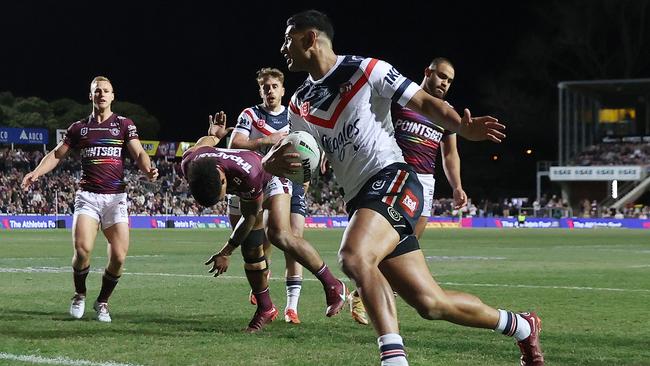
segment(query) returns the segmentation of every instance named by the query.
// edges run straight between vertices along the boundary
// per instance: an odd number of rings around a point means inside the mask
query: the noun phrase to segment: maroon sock
[[[254,294],[257,300],[258,308],[262,311],[267,311],[271,309],[273,305],[270,295],[270,292],[268,286],[266,289],[260,292]]]
[[[326,264],[322,264],[324,265],[319,269],[317,273],[314,274],[321,282],[325,288],[330,288],[330,287],[338,285],[339,281],[331,272]]]
[[[104,274],[102,278],[102,286],[98,297],[96,301],[102,303],[107,303],[109,298],[111,295],[119,280],[120,276],[116,276],[112,274],[105,270]]]
[[[75,289],[76,293],[85,295],[87,290],[86,287],[86,279],[89,273],[90,265],[84,269],[78,270],[73,267],[73,277]]]

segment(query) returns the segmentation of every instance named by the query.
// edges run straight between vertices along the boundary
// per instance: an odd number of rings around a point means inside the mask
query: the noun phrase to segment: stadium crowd
[[[650,143],[646,142],[619,142],[615,143],[601,143],[589,146],[577,155],[573,160],[571,165],[584,166],[595,165],[593,166],[604,165],[648,165],[650,162]]]
[[[74,195],[78,187],[78,181],[80,174],[80,163],[78,159],[67,158],[51,173],[42,177],[26,192],[18,188],[24,175],[35,167],[44,155],[42,151],[26,151],[19,149],[0,148],[0,214],[56,214],[72,214],[74,207]],[[177,174],[180,170],[180,161],[157,157],[152,160],[159,171],[160,176],[156,182],[149,182],[140,174],[132,162],[127,163],[126,177],[129,202],[129,212],[133,215],[223,215],[227,213],[225,200],[207,209],[195,203],[189,192],[188,184]],[[467,206],[459,210],[453,209],[453,198],[436,198],[433,204],[433,216],[494,217],[517,216],[522,209],[528,216],[549,217],[562,217],[573,216],[568,203],[555,195],[543,195],[540,201],[532,201],[526,198],[508,198],[495,201],[485,200],[476,203],[469,199]],[[345,206],[341,189],[337,184],[333,174],[330,170],[325,174],[312,181],[307,197],[309,216],[326,216],[345,215]],[[650,206],[633,205],[618,211],[600,207],[596,200],[585,200],[580,203],[580,208],[576,216],[585,217],[605,217],[620,218],[624,217],[647,218],[650,214]]]

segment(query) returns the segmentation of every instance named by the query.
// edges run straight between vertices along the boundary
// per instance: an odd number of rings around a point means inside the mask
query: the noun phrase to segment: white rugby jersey
[[[301,130],[308,132],[314,136],[333,168],[339,183],[344,189],[346,202],[355,197],[366,181],[383,168],[395,162],[405,162],[402,153],[395,140],[390,110],[392,100],[404,106],[421,87],[404,77],[391,65],[381,60],[356,56],[338,56],[336,64],[322,79],[314,81],[310,76],[295,92],[289,105],[289,119],[292,131]]]
[[[260,104],[252,107],[244,109],[240,114],[233,132],[241,133],[251,139],[257,139],[271,134],[277,132],[289,132],[289,126],[287,110],[283,105],[280,112],[270,112],[265,110]],[[258,151],[264,155],[270,150],[271,145],[261,147]]]

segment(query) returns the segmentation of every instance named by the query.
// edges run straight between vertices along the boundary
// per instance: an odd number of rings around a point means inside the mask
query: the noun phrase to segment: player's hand
[[[284,138],[289,133],[285,132],[276,132],[264,137],[264,144],[269,145],[274,145]]]
[[[283,143],[279,140],[263,158],[262,161],[263,168],[272,175],[285,177],[287,175],[298,172],[302,169],[302,165],[299,161],[299,155],[296,151],[291,142]]]
[[[469,109],[465,109],[461,122],[459,133],[460,135],[469,140],[476,141],[489,140],[499,144],[506,135],[501,131],[505,130],[505,125],[499,123],[496,118],[489,116],[484,116],[472,118]]]
[[[209,124],[208,135],[215,136],[221,140],[224,137],[233,130],[234,127],[226,128],[227,117],[225,112],[221,111],[213,115],[209,115]]]
[[[28,173],[24,176],[24,177],[22,181],[21,186],[24,190],[28,190],[28,189],[31,185],[33,183],[39,179],[38,175],[33,171]]]
[[[216,277],[226,272],[229,266],[230,256],[226,256],[220,252],[213,255],[209,260],[205,262],[205,265],[209,265],[212,264],[212,268],[209,271],[209,273],[213,273],[215,278]]]
[[[159,175],[158,169],[156,168],[151,168],[146,174],[149,180],[151,181],[155,181]]]
[[[466,195],[465,191],[461,188],[455,188],[453,192],[454,205],[454,209],[460,209],[466,206],[468,201],[467,195]]]

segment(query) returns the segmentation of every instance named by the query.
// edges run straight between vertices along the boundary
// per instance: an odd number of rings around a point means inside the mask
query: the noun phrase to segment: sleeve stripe
[[[408,86],[413,82],[409,79],[405,79],[398,88],[392,97],[392,101],[397,103],[400,99],[406,90]]]

